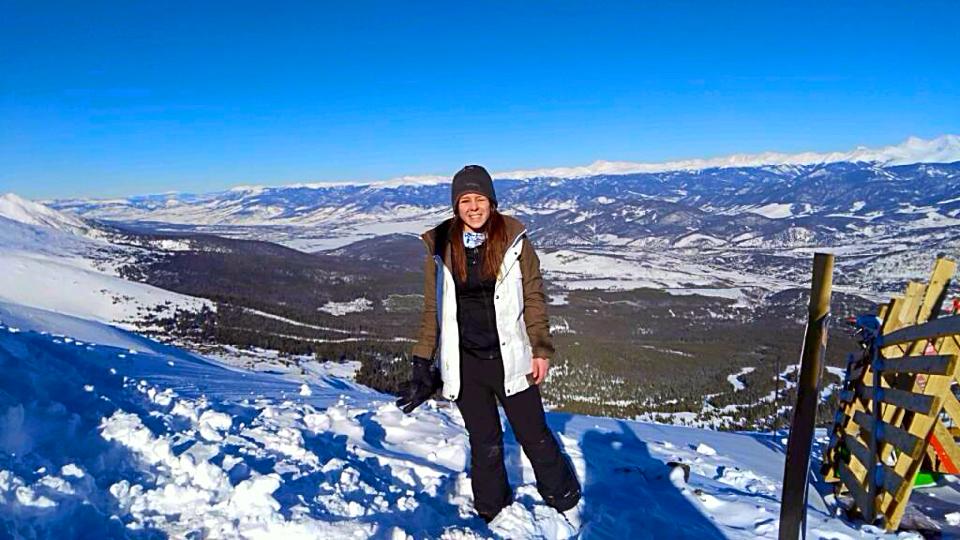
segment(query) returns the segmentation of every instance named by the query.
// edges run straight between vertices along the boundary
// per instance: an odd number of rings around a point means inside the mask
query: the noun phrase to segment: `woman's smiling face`
[[[490,215],[490,201],[486,196],[475,193],[467,193],[459,198],[457,211],[458,215],[470,231],[476,232],[483,228]]]

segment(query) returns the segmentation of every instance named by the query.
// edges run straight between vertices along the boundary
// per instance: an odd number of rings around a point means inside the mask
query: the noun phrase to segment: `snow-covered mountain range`
[[[777,289],[804,283],[811,250],[829,250],[843,256],[841,285],[866,294],[897,289],[905,278],[923,278],[931,262],[910,252],[960,254],[960,137],[950,135],[931,140],[911,139],[898,146],[823,154],[737,156],[653,165],[624,165],[514,172],[497,175],[496,185],[501,208],[525,220],[537,244],[554,255],[545,259],[545,268],[556,282],[574,287],[738,289],[748,288]],[[185,230],[272,241],[306,251],[336,248],[393,233],[419,233],[451,214],[447,183],[410,179],[390,183],[243,187],[217,193],[148,195],[114,200],[50,200],[50,206],[89,218],[134,224],[154,230]],[[610,268],[616,262],[618,279],[581,270]]]
[[[410,204],[413,208],[446,204],[446,197],[437,197],[451,177],[434,175],[421,177],[407,176],[382,182],[362,183],[302,183],[283,186],[239,186],[226,191],[203,194],[170,193],[101,200],[80,199],[48,201],[53,207],[72,209],[83,215],[105,219],[163,221],[168,223],[254,225],[311,224],[330,221],[354,212],[375,209],[397,211]],[[668,173],[692,173],[656,178],[673,178],[711,190],[720,170],[729,170],[727,181],[721,181],[724,187],[750,176],[766,173],[776,177],[814,178],[831,174],[823,171],[825,166],[838,163],[854,164],[872,169],[890,169],[900,165],[960,162],[960,136],[946,135],[929,140],[912,137],[903,143],[878,149],[860,148],[847,152],[786,154],[772,152],[660,163],[641,163],[600,161],[588,166],[509,171],[494,174],[518,200],[502,197],[505,202],[525,203],[527,193],[510,184],[509,180],[546,180],[595,179],[604,184],[618,184],[626,180],[618,177]],[[673,193],[648,193],[653,197],[673,195],[668,199],[684,200],[683,186],[673,186]],[[786,192],[776,204],[794,203]],[[776,199],[761,193],[755,191],[752,195]],[[538,206],[547,201],[533,201]]]

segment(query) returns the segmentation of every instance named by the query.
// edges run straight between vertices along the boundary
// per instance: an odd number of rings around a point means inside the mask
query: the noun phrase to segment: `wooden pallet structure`
[[[875,328],[866,330],[861,351],[849,359],[839,405],[830,434],[830,441],[824,453],[822,474],[828,482],[834,482],[837,495],[848,494],[852,501],[851,512],[859,514],[869,524],[879,520],[889,532],[898,528],[914,486],[914,480],[921,469],[947,474],[960,475],[960,403],[956,394],[960,372],[960,313],[941,317],[941,307],[957,264],[947,258],[938,258],[928,284],[909,282],[903,296],[896,297],[878,310]]]

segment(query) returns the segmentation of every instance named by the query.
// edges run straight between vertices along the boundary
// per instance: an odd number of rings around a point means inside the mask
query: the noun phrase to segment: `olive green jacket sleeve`
[[[427,359],[433,359],[437,340],[438,329],[437,318],[436,277],[436,265],[433,255],[433,239],[426,233],[423,238],[427,251],[424,262],[424,297],[421,321],[416,343],[411,354]]]
[[[543,283],[539,259],[529,239],[524,237],[522,241],[522,246],[519,261],[523,278],[524,311],[523,316],[531,346],[533,357],[552,358],[555,352],[549,328],[549,319],[546,307],[546,296],[543,290]]]

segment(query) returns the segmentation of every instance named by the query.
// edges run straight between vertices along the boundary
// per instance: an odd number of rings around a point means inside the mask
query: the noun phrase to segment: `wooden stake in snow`
[[[830,305],[834,259],[832,254],[816,253],[814,259],[808,323],[806,328],[801,357],[801,363],[797,389],[797,399],[790,428],[784,472],[781,504],[779,540],[796,540],[806,513],[806,492],[808,484],[809,466],[819,393],[819,386],[827,337],[827,320]]]

